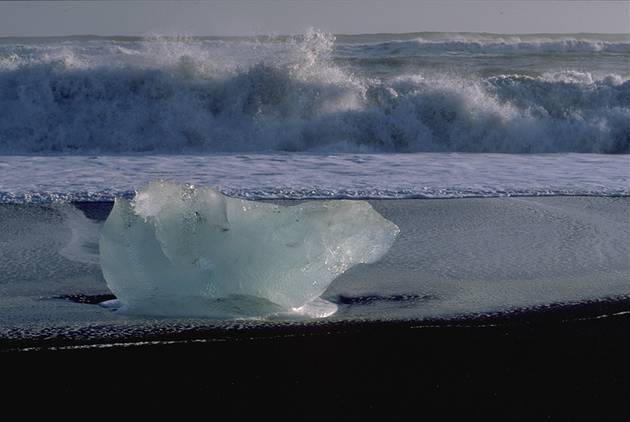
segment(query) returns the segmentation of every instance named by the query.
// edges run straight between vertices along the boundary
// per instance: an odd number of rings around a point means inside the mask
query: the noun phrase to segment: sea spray
[[[17,42],[0,44],[0,154],[189,153],[284,151],[346,152],[486,152],[531,153],[565,152],[630,153],[630,82],[622,64],[628,64],[629,43],[623,40],[591,40],[583,38],[514,38],[446,39],[395,40],[378,43],[341,42],[331,35],[312,30],[301,36],[261,39],[211,39],[188,37],[151,37],[143,39],[72,39],[62,42]],[[559,63],[558,68],[533,70],[509,57],[513,52],[542,54],[541,62]],[[432,48],[429,58],[413,59],[418,53],[403,53],[405,43]],[[486,62],[480,70],[471,73],[456,60],[464,49],[469,56],[465,63]],[[390,61],[406,54],[411,62],[378,62],[383,53]],[[576,63],[575,54],[581,55],[576,69],[566,70],[565,63]],[[589,63],[601,67],[597,72],[583,69]]]

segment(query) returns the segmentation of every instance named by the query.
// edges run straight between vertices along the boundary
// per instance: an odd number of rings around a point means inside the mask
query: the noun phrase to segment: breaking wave
[[[604,76],[573,70],[528,75],[506,73],[485,77],[432,72],[403,74],[377,78],[357,74],[333,61],[334,37],[313,30],[303,36],[266,43],[244,42],[237,44],[214,40],[179,39],[117,42],[71,43],[49,46],[12,45],[0,48],[0,154],[164,152],[168,153],[286,151],[347,152],[493,152],[526,153],[567,152],[630,153],[630,79],[615,73]],[[522,48],[519,43],[503,43],[501,48]],[[626,51],[609,43],[600,48]],[[465,43],[468,49],[478,41]]]

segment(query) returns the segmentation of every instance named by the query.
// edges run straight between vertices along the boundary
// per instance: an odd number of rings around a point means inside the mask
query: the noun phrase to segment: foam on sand
[[[390,248],[399,232],[397,225],[385,219],[365,201],[329,201],[307,202],[292,206],[286,206],[229,198],[212,189],[156,181],[139,192],[133,200],[118,199],[103,228],[100,241],[100,262],[108,287],[117,296],[126,312],[149,315],[176,316],[246,317],[271,315],[286,312],[318,317],[328,316],[335,312],[336,306],[318,298],[336,277],[355,264],[376,262]]]

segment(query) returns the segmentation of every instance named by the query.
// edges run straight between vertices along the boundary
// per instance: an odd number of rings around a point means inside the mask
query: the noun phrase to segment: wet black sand
[[[3,395],[103,399],[146,399],[191,400],[198,405],[237,410],[260,405],[283,409],[288,412],[338,412],[358,416],[380,411],[388,413],[409,409],[419,417],[429,411],[446,416],[454,412],[471,418],[503,415],[507,420],[526,419],[574,420],[595,412],[598,421],[625,407],[630,394],[630,298],[564,306],[552,306],[530,311],[455,320],[336,323],[320,323],[311,325],[262,327],[229,331],[195,330],[125,339],[98,346],[61,338],[31,339],[28,344],[2,343],[3,351],[0,355]]]

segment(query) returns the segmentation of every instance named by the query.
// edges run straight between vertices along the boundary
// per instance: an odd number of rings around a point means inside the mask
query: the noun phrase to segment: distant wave
[[[337,66],[331,58],[335,38],[315,31],[301,37],[265,45],[250,42],[246,48],[212,40],[214,50],[207,49],[207,42],[184,40],[144,44],[136,42],[77,44],[46,46],[3,46],[0,51],[0,154],[40,153],[112,153],[145,152],[316,151],[391,152],[442,151],[533,153],[556,152],[630,153],[630,81],[623,75],[598,76],[582,71],[550,72],[536,76],[505,74],[482,78],[473,76],[412,74],[381,78],[360,77]]]
[[[460,35],[441,38],[432,38],[420,37],[412,39],[379,41],[355,44],[353,50],[356,52],[360,51],[363,56],[383,55],[392,56],[403,56],[407,55],[467,53],[474,54],[536,54],[559,53],[607,53],[630,54],[630,39],[606,40],[590,38],[566,37],[561,38],[513,36],[484,36],[478,35],[473,37]]]

